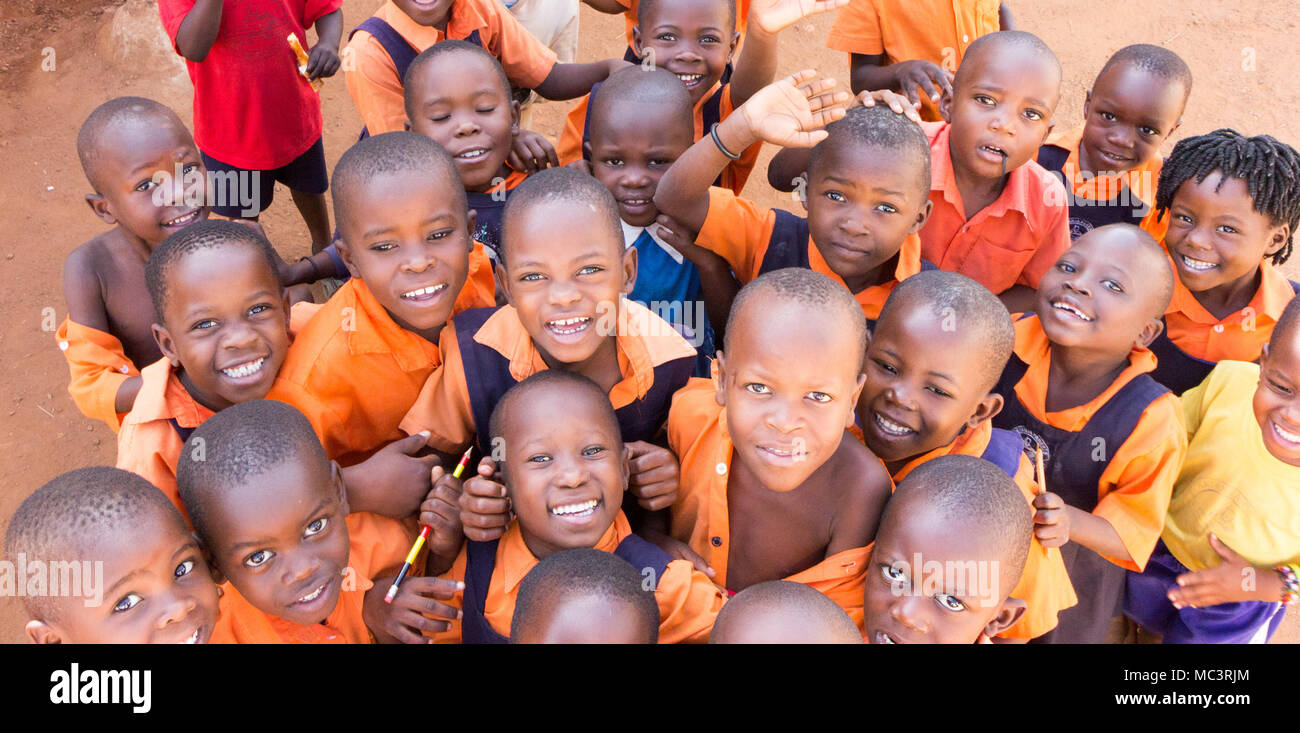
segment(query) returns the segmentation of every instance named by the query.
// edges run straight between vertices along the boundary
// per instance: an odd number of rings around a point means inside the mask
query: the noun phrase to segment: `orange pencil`
[[[385,602],[391,604],[399,590],[399,586],[406,576],[427,539],[431,528],[427,525],[422,525],[420,533],[407,556],[403,565],[394,581],[385,595]],[[459,479],[468,463],[473,449],[472,444],[465,452],[452,473],[453,478]]]

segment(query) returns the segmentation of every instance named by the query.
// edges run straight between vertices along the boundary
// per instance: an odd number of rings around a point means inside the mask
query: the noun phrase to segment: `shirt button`
[[[1217,324],[1213,326],[1213,331],[1216,333],[1222,333],[1224,330],[1224,326],[1221,324]]]
[[[963,43],[969,43],[969,35],[964,34],[963,37]]]
[[[69,343],[66,341],[60,341],[58,344],[60,350],[66,351],[69,347]]]
[[[722,544],[722,540],[719,536],[715,536],[711,538],[711,544],[715,547],[720,547]]]
[[[721,462],[716,465],[715,469],[718,475],[725,475],[727,471],[727,464],[722,462]]]

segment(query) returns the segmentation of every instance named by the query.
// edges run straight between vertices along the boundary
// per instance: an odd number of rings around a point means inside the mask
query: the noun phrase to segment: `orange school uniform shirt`
[[[765,256],[772,244],[774,228],[779,216],[797,217],[790,213],[763,207],[737,196],[726,188],[712,187],[709,191],[709,209],[696,241],[701,246],[714,252],[727,261],[743,286],[761,274]],[[921,248],[919,236],[913,234],[907,236],[900,249],[891,281],[853,293],[868,320],[874,321],[878,316],[890,292],[899,282],[921,270]],[[806,249],[809,267],[846,287],[842,278],[833,272],[809,235]]]
[[[1033,638],[1046,633],[1056,626],[1058,613],[1077,604],[1078,600],[1059,551],[1054,548],[1043,548],[1035,537],[1031,542],[1031,546],[1021,579],[1010,595],[1027,603],[1027,610],[1018,622],[999,636],[1006,638]],[[974,429],[967,429],[950,444],[935,449],[912,460],[892,476],[895,484],[902,481],[912,470],[926,462],[945,455],[963,455],[981,457],[987,448],[993,433],[992,423],[986,420]],[[1016,473],[1012,478],[1030,504],[1038,492],[1033,469],[1027,457],[1022,452]]]
[[[373,579],[388,570],[396,571],[404,561],[410,539],[400,530],[401,524],[395,520],[365,512],[349,514],[346,519],[349,534],[350,550],[348,566],[343,577],[344,585],[334,609],[321,624],[300,625],[266,613],[251,605],[229,582],[222,585],[223,593],[219,602],[219,617],[209,642],[220,644],[364,644],[373,642],[373,637],[364,622],[362,612],[365,593],[373,586]]]
[[[268,398],[291,403],[308,417],[327,454],[346,466],[362,461],[377,448],[404,436],[397,427],[420,393],[421,387],[441,362],[438,346],[396,324],[360,278],[348,279],[296,336]],[[491,267],[481,245],[475,244],[471,255],[469,276],[453,307],[453,312],[495,304]],[[445,326],[440,338],[445,339],[452,330]]]
[[[142,385],[132,409],[125,418],[119,433],[116,467],[140,475],[159,488],[178,509],[189,519],[179,497],[176,481],[176,470],[185,442],[177,428],[190,432],[215,413],[199,403],[186,390],[168,359],[164,357],[141,371]]]
[[[442,368],[436,371],[420,391],[419,396],[401,423],[401,430],[408,434],[430,430],[429,445],[442,453],[463,451],[477,433],[457,334],[450,324],[442,334],[439,347],[442,355]],[[620,304],[621,318],[616,337],[619,366],[623,379],[610,390],[609,397],[616,410],[644,398],[654,383],[654,368],[676,359],[694,357],[695,351],[672,327],[639,303],[624,298]],[[490,316],[474,336],[475,341],[496,351],[509,360],[511,375],[517,382],[548,368],[513,307],[506,304]]]
[[[726,588],[730,544],[727,490],[733,447],[726,425],[725,409],[714,401],[716,388],[711,380],[695,378],[675,395],[669,419],[668,432],[670,448],[680,459],[679,494],[671,509],[670,536],[687,544],[716,571],[715,582]],[[860,626],[863,618],[863,596],[868,546],[843,550],[806,569],[783,579],[808,585],[832,599]]]
[[[75,322],[66,316],[55,334],[56,341],[68,364],[70,372],[68,391],[77,407],[86,417],[104,422],[116,433],[120,428],[126,413],[118,413],[115,406],[117,393],[124,381],[131,377],[140,376],[140,372],[124,352],[123,346],[116,336]]]
[[[884,55],[883,66],[909,60],[926,60],[941,66],[950,72],[955,72],[967,47],[979,37],[1000,30],[999,11],[1000,0],[851,0],[848,6],[840,9],[828,36],[826,45],[831,49],[859,55]],[[937,108],[924,92],[918,90],[922,104],[921,112],[925,120],[940,120]]]
[[[1148,405],[1128,438],[1119,446],[1101,446],[1112,458],[1099,480],[1097,505],[1092,513],[1107,520],[1114,528],[1132,558],[1132,562],[1102,555],[1124,569],[1141,572],[1161,533],[1173,488],[1187,450],[1187,438],[1181,403],[1176,395],[1167,392]],[[1015,354],[1029,367],[1014,389],[1017,397],[1034,418],[1059,429],[1075,432],[1083,430],[1091,417],[1125,385],[1135,377],[1152,371],[1157,363],[1154,356],[1148,349],[1134,349],[1129,355],[1129,364],[1106,390],[1088,403],[1056,412],[1047,412],[1045,405],[1050,365],[1050,344],[1037,316],[1021,318],[1015,323],[1016,337]]]
[[[446,32],[418,24],[389,0],[372,14],[391,25],[415,50],[420,52],[445,39],[465,39],[477,30],[482,47],[498,59],[512,85],[523,88],[534,88],[545,80],[557,61],[556,54],[531,35],[498,0],[452,0]],[[346,85],[368,131],[373,135],[403,129],[406,118],[402,80],[391,57],[370,33],[362,30],[354,34],[343,53]]]
[[[1211,362],[1227,360],[1254,362],[1260,358],[1263,346],[1268,343],[1273,329],[1294,293],[1286,277],[1270,262],[1264,260],[1260,266],[1261,280],[1259,288],[1246,308],[1219,319],[1206,310],[1175,274],[1174,289],[1170,304],[1165,313],[1166,331],[1169,339],[1180,349],[1192,357]]]
[[[1075,198],[1095,203],[1113,201],[1126,187],[1129,192],[1129,199],[1126,203],[1135,209],[1147,208],[1147,214],[1142,217],[1139,226],[1153,236],[1157,242],[1162,241],[1168,228],[1168,215],[1161,221],[1155,215],[1154,203],[1157,185],[1164,160],[1158,155],[1138,167],[1119,175],[1096,175],[1092,172],[1085,173],[1080,169],[1079,148],[1086,125],[1079,125],[1074,128],[1051,133],[1044,145],[1057,147],[1067,152],[1061,171]],[[1072,231],[1075,225],[1071,220]]]
[[[932,182],[929,200],[934,203],[931,216],[921,231],[922,256],[942,269],[958,272],[978,281],[994,293],[1001,293],[1019,283],[1036,289],[1041,278],[1070,245],[1067,207],[1064,187],[1054,176],[1032,160],[1009,172],[1003,191],[994,202],[967,219],[954,175],[949,145],[949,123],[922,123],[931,145]]]
[[[655,589],[655,598],[660,610],[659,644],[706,641],[717,615],[726,599],[721,589],[687,560],[674,560],[669,562]],[[495,563],[483,608],[484,615],[494,631],[508,638],[518,596],[519,585],[528,572],[540,562],[527,547],[516,519],[498,542]],[[621,510],[593,549],[613,553],[622,541],[634,533]],[[452,568],[440,577],[464,582],[468,551],[463,547]],[[437,643],[461,643],[461,622],[452,620],[449,630],[431,636]],[[449,605],[462,608],[462,593],[458,592]]]
[[[584,158],[583,145],[586,128],[588,108],[591,94],[587,94],[566,115],[564,128],[556,148],[561,165],[567,165]],[[721,95],[717,110],[719,123],[734,111],[730,91],[730,84],[716,85],[696,103],[693,109],[693,140],[698,141],[710,133],[710,128],[714,120],[705,120],[706,104],[716,95]],[[744,151],[738,160],[730,161],[719,177],[717,183],[739,195],[756,163],[761,142],[756,142]]]

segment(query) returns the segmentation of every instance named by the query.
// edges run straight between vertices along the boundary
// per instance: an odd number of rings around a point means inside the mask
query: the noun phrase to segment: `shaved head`
[[[710,644],[784,643],[789,644],[862,644],[862,638],[857,626],[844,610],[828,597],[810,586],[795,582],[779,580],[760,583],[746,588],[725,603],[716,620],[709,639]]]
[[[956,72],[952,87],[956,89],[969,82],[969,78],[975,69],[980,68],[990,60],[1006,54],[1020,53],[1038,60],[1046,67],[1052,70],[1059,82],[1062,75],[1062,69],[1059,60],[1047,44],[1034,34],[1022,31],[1010,30],[990,33],[980,37],[969,45]]]
[[[116,134],[125,130],[156,129],[162,125],[173,127],[182,133],[185,139],[193,144],[192,138],[179,117],[169,108],[158,102],[140,97],[125,96],[108,100],[94,109],[83,123],[77,135],[77,152],[84,172],[94,189],[99,193],[102,187],[101,172],[99,166],[104,152],[113,147]]]

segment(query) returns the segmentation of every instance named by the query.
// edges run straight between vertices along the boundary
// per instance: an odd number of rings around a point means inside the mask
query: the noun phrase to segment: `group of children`
[[[390,1],[353,33],[346,82],[368,128],[329,177],[337,231],[312,225],[313,257],[285,264],[254,222],[217,219],[208,194],[156,174],[180,171],[201,190],[221,159],[287,183],[311,225],[316,189],[293,184],[319,153],[319,108],[303,122],[312,149],[290,162],[228,150],[211,105],[240,105],[226,67],[253,63],[261,74],[300,75],[294,58],[239,57],[248,32],[221,2],[168,0],[162,17],[195,82],[197,142],[168,108],[140,97],[108,100],[83,123],[77,143],[95,213],[113,228],[71,252],[63,273],[69,315],[58,332],[79,409],[118,431],[117,468],[89,467],[58,476],[25,500],[8,525],[5,557],[103,560],[107,603],[28,596],[28,633],[34,642],[992,643],[1120,641],[1136,630],[1172,643],[1265,641],[1300,592],[1300,306],[1282,274],[1300,218],[1300,153],[1273,138],[1221,130],[1182,139],[1162,162],[1158,150],[1180,123],[1192,76],[1176,53],[1145,44],[1116,51],[1088,91],[1082,127],[1053,135],[1062,71],[1054,53],[996,2],[853,0],[840,12],[830,45],[852,52],[854,97],[810,70],[773,82],[778,32],[809,14],[841,8],[848,1],[639,0],[629,11],[631,59],[561,64],[492,0]],[[300,76],[333,74],[341,30],[338,0],[267,0],[293,33],[314,22],[320,38]],[[579,97],[558,146],[520,127],[519,89],[557,100]],[[806,217],[739,197],[761,144],[779,146],[768,181],[799,195]],[[343,281],[322,304],[298,299],[291,286],[327,277]],[[306,78],[294,78],[299,95],[318,104]]]

